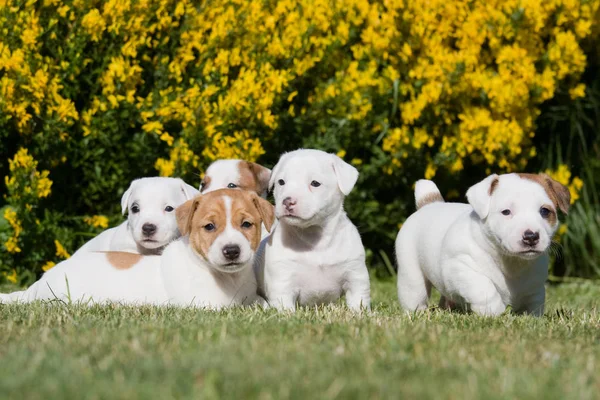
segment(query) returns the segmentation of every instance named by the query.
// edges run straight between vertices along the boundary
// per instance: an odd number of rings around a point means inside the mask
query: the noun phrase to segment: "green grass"
[[[356,315],[340,306],[300,310],[292,315],[254,309],[236,309],[220,312],[209,312],[176,308],[104,306],[90,307],[42,304],[0,306],[0,397],[36,399],[159,398],[273,398],[437,398],[463,399],[480,398],[598,398],[600,391],[600,285],[591,283],[558,285],[549,288],[546,315],[539,319],[507,313],[498,319],[434,310],[414,315],[403,315],[395,298],[395,285],[391,282],[373,282],[373,312],[368,315]]]

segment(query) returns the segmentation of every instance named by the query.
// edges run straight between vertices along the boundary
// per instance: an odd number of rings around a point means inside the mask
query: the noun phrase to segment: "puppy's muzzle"
[[[142,232],[145,237],[150,237],[155,234],[157,230],[157,226],[153,224],[149,223],[145,223],[142,227]]]
[[[222,248],[222,252],[224,256],[227,260],[233,261],[237,260],[241,252],[240,247],[237,245],[227,245]]]
[[[539,232],[534,232],[530,230],[526,230],[523,235],[522,239],[523,243],[527,246],[533,247],[537,245],[539,242],[540,237]]]
[[[290,197],[286,197],[283,201],[283,204],[286,210],[286,211],[290,212],[293,211],[294,207],[297,203],[298,202],[294,199]]]

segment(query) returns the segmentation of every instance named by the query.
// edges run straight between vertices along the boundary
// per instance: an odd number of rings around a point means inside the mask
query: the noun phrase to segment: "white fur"
[[[409,217],[400,230],[396,242],[396,252],[398,267],[398,295],[402,307],[409,312],[426,309],[431,285],[438,289],[443,296],[441,305],[456,305],[482,315],[499,315],[510,304],[516,312],[523,312],[539,315],[543,314],[548,263],[547,250],[558,224],[554,227],[540,215],[540,207],[554,204],[542,186],[532,180],[524,179],[514,173],[500,176],[493,175],[470,188],[467,194],[469,204],[435,202],[424,206]],[[532,247],[525,244],[522,239],[526,230],[540,233],[539,243]],[[423,191],[417,196],[417,200],[432,192],[432,185],[422,186]],[[494,179],[500,180],[490,196],[490,185]],[[511,214],[507,216],[502,214],[502,210],[510,210]]]
[[[209,193],[209,192],[225,188],[234,188],[240,186],[240,177],[239,164],[242,160],[234,159],[223,159],[211,163],[205,172],[205,176],[210,177],[210,184],[206,189],[202,189],[202,183],[200,189],[203,193]]]
[[[295,309],[296,304],[310,305],[334,302],[344,293],[349,307],[356,310],[370,307],[370,292],[369,277],[365,262],[365,253],[358,231],[343,211],[344,198],[352,189],[358,177],[358,171],[335,155],[316,150],[298,150],[283,155],[271,174],[270,186],[274,187],[275,213],[279,221],[269,238],[262,241],[255,267],[261,288],[271,305],[280,309]],[[291,210],[285,208],[283,201],[289,197],[296,203]],[[313,180],[321,183],[319,187],[310,186]]]
[[[75,254],[98,251],[123,251],[142,254],[157,254],[169,243],[179,236],[174,209],[183,203],[199,194],[198,190],[177,178],[152,177],[134,180],[123,195],[121,200],[122,214],[128,213],[128,220],[116,227],[106,230],[82,246]],[[156,232],[150,236],[144,236],[142,229],[145,224],[152,224],[156,226]],[[135,206],[139,207],[139,212],[135,213],[131,210]],[[166,207],[172,207],[174,211],[166,211]]]
[[[256,293],[257,285],[252,266],[255,254],[245,236],[233,228],[228,218],[228,227],[213,241],[206,259],[196,253],[189,244],[188,235],[169,244],[161,256],[143,256],[141,260],[131,268],[123,270],[116,269],[108,262],[107,254],[95,252],[81,253],[59,264],[44,274],[42,278],[25,291],[8,294],[0,294],[0,303],[21,302],[58,299],[65,301],[98,303],[111,302],[120,302],[128,304],[170,304],[218,309],[235,305],[251,304],[257,302],[263,305],[263,301]],[[228,265],[222,254],[222,246],[237,244],[242,249],[235,266]],[[231,207],[231,200],[227,198],[226,205],[229,215]]]
[[[217,190],[227,188],[238,188],[241,184],[240,163],[245,162],[245,161],[237,159],[222,159],[212,162],[205,172],[205,177],[210,177],[210,184],[205,190],[203,187],[203,183],[201,183],[200,189],[203,194]],[[266,183],[269,180],[270,170],[262,166],[260,175],[258,179]],[[262,192],[258,193],[261,197],[266,198],[267,194],[266,187]]]

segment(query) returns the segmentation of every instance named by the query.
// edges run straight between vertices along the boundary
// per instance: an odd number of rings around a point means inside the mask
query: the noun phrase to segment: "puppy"
[[[128,219],[117,227],[106,230],[82,246],[75,254],[99,251],[120,251],[136,253],[146,255],[159,254],[167,244],[179,237],[174,210],[186,201],[192,199],[200,192],[179,178],[150,177],[133,180],[121,199],[122,214],[128,213]]]
[[[348,307],[355,310],[370,307],[370,292],[369,277],[365,262],[365,254],[359,233],[344,212],[343,203],[345,196],[350,193],[358,178],[358,171],[335,155],[316,150],[303,149],[284,154],[272,171],[269,186],[274,187],[275,213],[279,222],[269,237],[262,242],[255,267],[261,292],[271,305],[279,309],[294,310],[297,304],[310,305],[334,302],[344,293]]]
[[[226,188],[239,188],[243,190],[251,191],[255,192],[262,197],[266,199],[271,170],[258,164],[236,159],[226,159],[213,162],[207,169],[200,185],[200,192],[204,194],[216,190]]]
[[[274,218],[273,206],[254,193],[226,189],[200,196],[183,204],[176,211],[178,228],[187,236],[169,245],[161,256],[145,256],[125,252],[83,253],[61,263],[43,275],[41,279],[25,291],[8,294],[0,294],[0,302],[23,302],[58,299],[63,301],[106,302],[112,301],[130,304],[172,304],[186,306],[190,305],[217,309],[234,305],[250,304],[261,300],[256,294],[256,282],[252,267],[255,252],[259,245],[261,223],[270,228]]]
[[[266,198],[267,194],[271,170],[258,164],[236,159],[226,159],[213,162],[207,169],[200,185],[200,189],[201,193],[208,193],[212,191],[224,188],[228,188],[232,189],[237,188],[257,193],[261,197]],[[263,224],[260,237],[265,238],[270,234]]]
[[[513,174],[499,175],[493,174],[469,189],[467,193],[468,204],[444,203],[439,191],[433,182],[424,180],[417,182],[415,194],[418,210],[407,219],[398,234],[395,247],[398,266],[398,297],[403,308],[408,311],[426,309],[432,284],[443,295],[440,305],[446,308],[458,307],[483,315],[493,316],[503,313],[509,304],[518,313],[527,313],[539,316],[544,312],[545,290],[549,259],[547,252],[558,226],[557,210],[567,214],[571,198],[568,189],[545,174]]]

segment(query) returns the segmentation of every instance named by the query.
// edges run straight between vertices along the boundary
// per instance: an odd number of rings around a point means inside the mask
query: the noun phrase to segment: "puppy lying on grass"
[[[433,182],[425,180],[417,182],[415,196],[418,210],[407,219],[397,237],[395,246],[398,268],[398,297],[403,308],[408,312],[426,309],[432,285],[442,293],[440,305],[445,308],[459,307],[483,315],[500,315],[510,304],[516,313],[528,313],[538,316],[543,315],[545,298],[545,282],[547,277],[549,259],[547,251],[559,224],[557,216],[558,209],[567,214],[570,203],[570,194],[567,188],[544,174],[508,174],[499,176],[494,174],[469,189],[467,193],[468,204],[444,203],[441,194]]]
[[[58,299],[64,301],[101,303],[110,301],[131,304],[170,304],[205,307],[215,309],[264,301],[256,295],[257,284],[252,266],[256,249],[260,242],[262,222],[269,230],[274,219],[273,206],[255,193],[240,190],[222,189],[189,200],[176,210],[177,224],[184,237],[168,245],[161,256],[150,256],[121,252],[98,252],[82,253],[62,262],[43,275],[41,279],[24,291],[0,295],[0,303]]]
[[[174,211],[180,205],[196,196],[200,192],[179,178],[150,177],[133,180],[121,198],[122,214],[128,214],[127,220],[118,226],[106,230],[80,247],[74,255],[98,251],[122,251],[146,255],[159,254],[167,244],[179,237]]]

